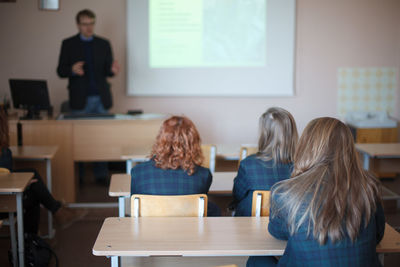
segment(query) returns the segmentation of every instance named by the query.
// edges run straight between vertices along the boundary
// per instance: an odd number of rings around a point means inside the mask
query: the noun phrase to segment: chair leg
[[[17,261],[18,263],[17,256],[18,258],[17,251],[16,232],[15,225],[14,217],[14,213],[10,211],[9,215],[10,231],[11,243],[13,262],[14,266],[18,266]]]

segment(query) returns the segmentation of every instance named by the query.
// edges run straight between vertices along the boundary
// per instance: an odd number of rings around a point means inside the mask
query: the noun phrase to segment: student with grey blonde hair
[[[248,262],[248,266],[345,266],[380,266],[376,252],[376,246],[382,238],[384,233],[385,221],[381,200],[378,180],[362,168],[358,155],[354,145],[353,137],[348,127],[337,119],[325,117],[313,120],[308,124],[299,141],[294,159],[294,169],[291,179],[276,184],[272,189],[270,216],[268,230],[274,237],[288,241],[284,255],[278,262],[271,257],[252,257]]]
[[[251,216],[252,196],[254,190],[269,190],[277,182],[289,178],[292,170],[292,163],[298,136],[296,124],[292,115],[287,111],[278,107],[271,107],[260,117],[259,124],[259,128],[260,134],[257,153],[249,156],[240,162],[238,173],[234,181],[233,191],[235,214],[237,216]]]

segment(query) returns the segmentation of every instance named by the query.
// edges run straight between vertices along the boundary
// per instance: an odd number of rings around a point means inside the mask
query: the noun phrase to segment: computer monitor
[[[39,114],[40,110],[45,110],[50,111],[51,109],[47,85],[47,81],[43,80],[14,79],[10,79],[9,82],[14,108],[25,109],[27,112],[25,116],[19,119],[40,119]]]

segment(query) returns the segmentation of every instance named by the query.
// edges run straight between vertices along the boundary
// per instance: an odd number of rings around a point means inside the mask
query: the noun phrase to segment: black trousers
[[[32,183],[28,186],[24,192],[23,197],[24,221],[24,231],[27,233],[32,233],[36,234],[38,233],[40,217],[40,205],[42,205],[54,214],[61,206],[61,202],[55,200],[47,188],[42,179],[35,169],[22,169],[18,170],[13,170],[13,172],[33,172],[34,174],[33,180],[34,178],[38,181]]]

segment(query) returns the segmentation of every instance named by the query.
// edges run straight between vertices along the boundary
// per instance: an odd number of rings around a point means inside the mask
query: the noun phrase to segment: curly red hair
[[[191,175],[195,172],[196,165],[201,165],[204,159],[202,153],[200,143],[201,142],[199,134],[195,126],[191,120],[186,117],[180,116],[174,116],[164,121],[161,127],[155,143],[152,149],[152,155],[157,167],[164,169],[176,169],[181,168],[186,171]]]

